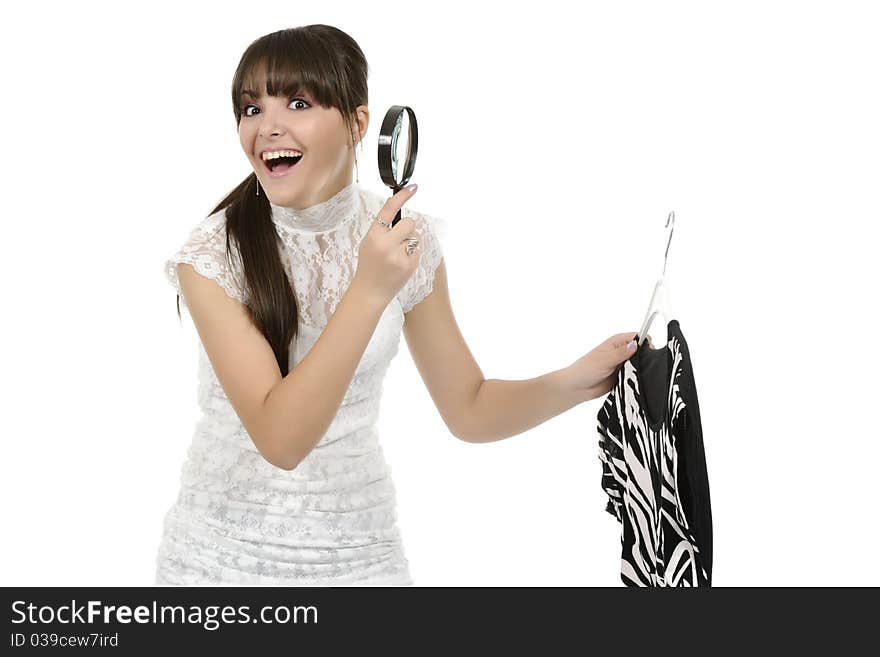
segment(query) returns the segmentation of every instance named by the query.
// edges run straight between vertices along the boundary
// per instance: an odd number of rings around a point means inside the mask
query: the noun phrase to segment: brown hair
[[[356,106],[368,104],[368,66],[361,48],[348,34],[330,25],[314,24],[270,33],[254,41],[243,54],[232,80],[232,101],[237,127],[243,112],[242,92],[247,89],[274,96],[283,95],[291,99],[305,90],[324,108],[337,108],[350,128],[352,147],[359,138],[355,114]],[[250,300],[247,307],[250,318],[271,345],[283,377],[288,374],[289,345],[297,331],[298,309],[292,286],[283,268],[278,247],[278,235],[272,220],[270,203],[265,193],[257,195],[258,179],[253,171],[212,210],[213,214],[225,208],[227,258],[232,258],[231,239],[239,252]],[[177,310],[180,317],[180,298],[178,294]]]

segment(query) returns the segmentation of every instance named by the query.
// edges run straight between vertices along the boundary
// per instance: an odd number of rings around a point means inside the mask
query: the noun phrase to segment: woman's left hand
[[[606,394],[612,390],[616,382],[616,375],[619,365],[630,358],[636,351],[637,347],[628,352],[627,346],[636,336],[637,332],[630,332],[613,335],[565,369],[570,383],[585,400],[590,400]],[[650,346],[650,335],[647,339]]]

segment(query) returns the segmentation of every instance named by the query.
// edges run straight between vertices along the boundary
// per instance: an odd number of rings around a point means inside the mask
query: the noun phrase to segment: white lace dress
[[[415,218],[422,252],[419,267],[382,314],[335,418],[316,446],[293,471],[273,467],[259,453],[231,405],[199,341],[198,401],[201,411],[181,473],[179,496],[164,517],[163,532],[156,559],[155,584],[278,584],[300,586],[349,585],[409,585],[413,584],[397,523],[395,489],[376,429],[385,372],[398,350],[404,315],[432,290],[434,272],[442,257],[441,239],[446,229],[446,221],[404,208],[401,215]],[[299,329],[291,345],[289,366],[293,370],[317,340],[357,269],[357,246],[387,198],[353,183],[325,202],[300,211],[271,205],[283,262],[298,301]],[[199,221],[182,247],[165,264],[165,275],[179,293],[176,263],[188,262],[201,274],[214,280],[231,296],[246,304],[248,299],[238,253],[227,261],[225,239],[225,210]]]

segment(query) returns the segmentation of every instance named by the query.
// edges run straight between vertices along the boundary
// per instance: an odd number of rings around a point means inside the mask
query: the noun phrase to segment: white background
[[[196,419],[196,333],[184,309],[182,326],[161,265],[219,200],[250,172],[238,138],[228,90],[243,49],[269,31],[312,23],[333,24],[356,38],[369,60],[371,121],[359,170],[361,183],[383,193],[374,155],[381,118],[392,103],[413,106],[419,121],[418,192],[409,206],[449,221],[445,251],[454,315],[486,378],[525,379],[564,367],[615,333],[638,330],[663,264],[667,213],[677,213],[666,273],[674,313],[690,346],[702,415],[714,524],[714,585],[880,585],[878,542],[877,298],[880,20],[869,2],[459,3],[343,3],[302,3],[61,3],[19,4],[2,26],[3,148],[2,495],[4,534],[0,579],[4,585],[151,585],[163,517],[177,495],[181,467]],[[386,379],[379,433],[397,488],[399,525],[416,585],[619,585],[620,525],[605,510],[595,417],[603,400],[594,399],[517,436],[490,444],[463,444],[448,433],[402,341]],[[655,346],[665,342],[662,317],[651,326]]]

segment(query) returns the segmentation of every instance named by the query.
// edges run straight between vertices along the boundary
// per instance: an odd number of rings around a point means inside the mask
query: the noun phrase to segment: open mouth
[[[266,161],[262,160],[263,164],[268,170],[271,176],[275,177],[284,175],[292,169],[302,158],[302,155],[294,157],[286,157],[286,156]]]

